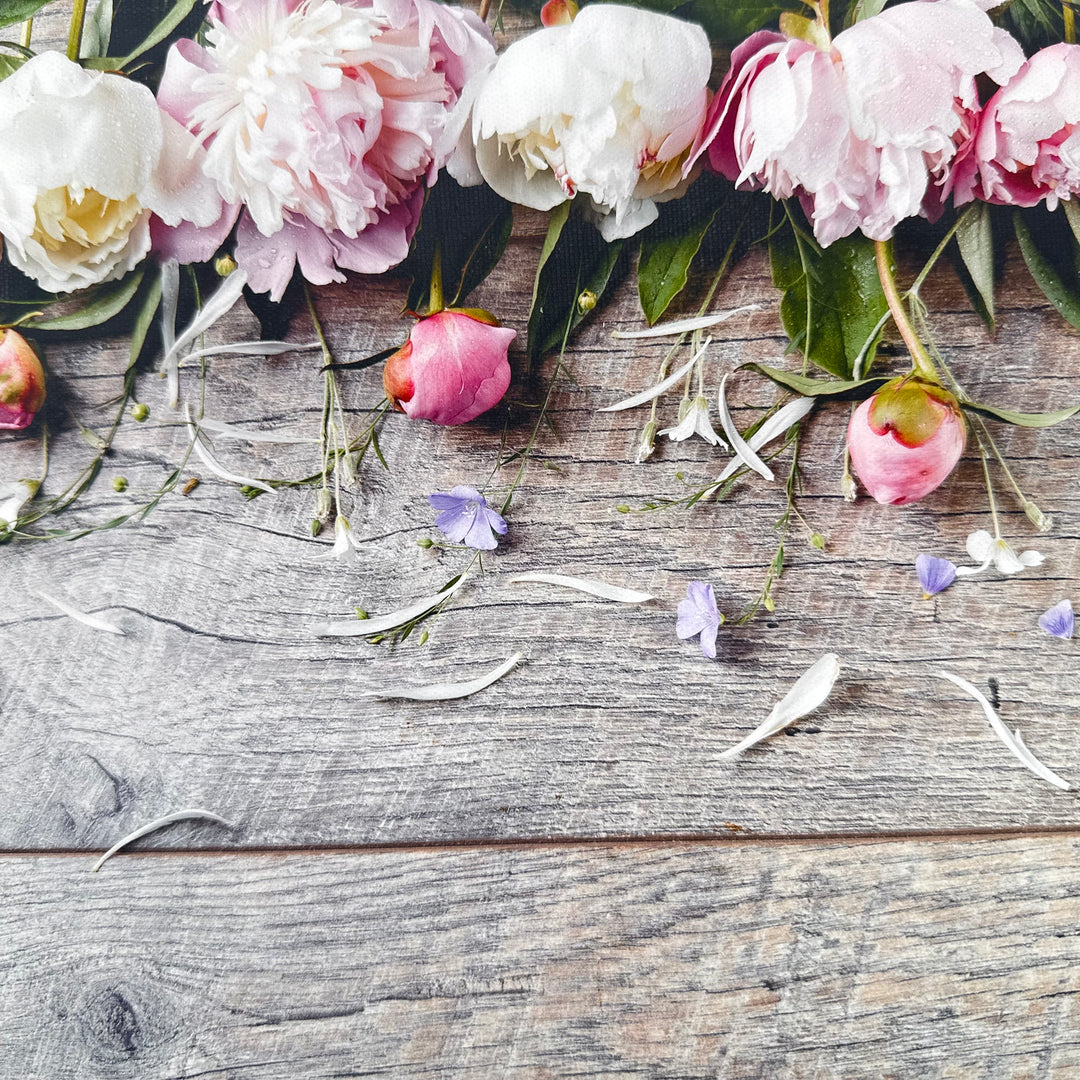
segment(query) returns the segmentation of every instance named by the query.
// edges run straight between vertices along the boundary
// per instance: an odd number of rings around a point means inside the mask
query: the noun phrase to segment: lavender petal
[[[1072,639],[1075,621],[1073,608],[1070,600],[1065,599],[1044,612],[1038,619],[1038,625],[1049,635],[1063,639]]]
[[[951,561],[926,554],[921,554],[916,557],[915,567],[925,596],[932,596],[944,590],[954,583],[957,575],[957,567]]]

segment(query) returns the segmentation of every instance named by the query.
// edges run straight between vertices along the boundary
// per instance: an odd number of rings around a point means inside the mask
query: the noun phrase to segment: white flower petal
[[[241,297],[243,289],[247,282],[247,275],[244,270],[238,269],[229,274],[196,314],[192,321],[184,331],[177,336],[171,347],[167,350],[163,363],[167,371],[170,363],[177,362],[179,354],[213,326],[220,318],[227,314]]]
[[[735,746],[719,755],[720,760],[731,759],[763,739],[775,734],[823,704],[831,692],[840,671],[838,657],[834,654],[828,653],[819,658],[798,680],[782,701],[777,704],[765,721]]]
[[[759,450],[784,433],[795,423],[804,418],[814,407],[816,399],[812,397],[801,397],[789,402],[767,419],[746,442],[753,451]],[[735,458],[717,478],[716,484],[721,484],[732,476],[744,463],[741,458]]]
[[[86,613],[63,600],[41,590],[32,590],[33,594],[52,605],[69,617],[76,621],[94,629],[120,636],[125,636],[125,632],[113,623],[100,617]]]
[[[167,399],[171,408],[176,408],[179,401],[179,373],[178,356],[174,349],[176,340],[176,323],[179,299],[179,264],[177,260],[171,259],[163,263],[161,268],[162,310],[162,337],[164,353],[163,369],[167,378]]]
[[[966,542],[966,548],[971,558],[978,563],[986,562],[988,566],[996,554],[996,544],[993,536],[987,530],[977,530],[968,536]]]
[[[439,701],[460,699],[476,693],[488,687],[503,677],[518,664],[523,657],[523,653],[516,653],[484,675],[466,682],[454,683],[439,683],[410,689],[371,691],[361,695],[367,697],[420,701]]]
[[[994,563],[997,570],[1005,574],[1013,574],[1024,570],[1024,565],[1010,545],[1003,540],[997,540],[996,545]]]
[[[626,410],[647,403],[660,396],[684,378],[706,351],[712,340],[708,339],[702,347],[689,361],[658,384],[637,394],[611,405],[599,409],[600,412],[610,412]]]
[[[683,417],[675,427],[662,430],[657,434],[668,437],[672,441],[683,441],[697,435],[713,445],[726,445],[713,429],[709,415],[707,398],[699,394],[693,401]]]
[[[26,504],[30,502],[40,487],[40,482],[23,479],[15,482],[0,482],[0,531],[13,528]]]
[[[982,708],[992,728],[1017,759],[1036,775],[1063,790],[1072,790],[1071,785],[1039,761],[1025,745],[1018,731],[1010,732],[989,701],[976,687],[966,680],[949,672],[939,671],[935,675],[951,682],[970,695]]]
[[[727,379],[731,376],[726,374],[722,379],[718,397],[718,404],[722,428],[737,458],[744,464],[770,482],[776,479],[773,472],[742,437],[735,425],[726,401],[725,391]]]
[[[1045,561],[1045,557],[1042,553],[1032,550],[1025,550],[1019,554],[1018,560],[1024,568],[1030,568],[1040,565]]]
[[[453,596],[465,583],[467,578],[463,575],[455,584],[433,596],[427,597],[396,611],[384,615],[362,620],[356,619],[317,624],[313,629],[314,636],[327,637],[343,637],[370,636],[392,630],[421,616]]]
[[[93,865],[92,872],[96,873],[107,860],[127,845],[144,836],[165,826],[184,820],[204,820],[219,824],[234,830],[236,825],[217,815],[201,809],[186,809],[158,818],[127,835],[104,853]]]
[[[184,356],[182,363],[187,364],[203,358],[221,355],[237,355],[266,356],[277,355],[294,351],[304,351],[322,348],[320,342],[299,343],[265,340],[253,340],[244,342],[211,346],[192,351]]]
[[[613,331],[611,337],[623,340],[656,338],[681,334],[712,327],[727,320],[736,315],[762,309],[762,304],[750,304],[726,311],[678,320],[639,331]]]
[[[508,584],[524,582],[533,582],[553,585],[575,590],[604,599],[622,603],[639,604],[655,599],[652,594],[611,585],[603,581],[543,572],[527,572],[515,575],[508,579]]]
[[[198,423],[200,428],[218,435],[253,442],[260,442],[280,444],[317,444],[319,439],[274,431],[253,430],[203,416]]]
[[[189,406],[185,406],[186,423],[191,437],[194,451],[203,463],[205,467],[220,478],[239,485],[253,487],[270,494],[277,494],[275,489],[262,481],[231,472],[220,464],[205,445],[200,431],[194,426]]]

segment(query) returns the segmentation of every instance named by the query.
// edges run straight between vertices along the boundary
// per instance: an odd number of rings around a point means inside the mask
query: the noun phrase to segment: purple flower
[[[921,554],[916,557],[915,566],[924,595],[927,598],[940,592],[952,585],[957,575],[957,567],[951,561],[926,554]]]
[[[1049,609],[1038,618],[1038,625],[1048,634],[1058,638],[1069,639],[1073,636],[1074,628],[1074,614],[1071,600],[1065,599]]]
[[[716,641],[718,629],[724,619],[718,610],[712,586],[699,580],[688,583],[687,598],[679,604],[676,632],[680,639],[687,639],[699,634],[702,651],[705,656],[713,660],[716,656]]]
[[[494,534],[505,535],[508,527],[503,517],[489,507],[480,492],[471,487],[460,485],[453,487],[449,493],[435,493],[429,496],[429,503],[437,512],[436,525],[450,541],[478,550],[494,550],[498,542]]]

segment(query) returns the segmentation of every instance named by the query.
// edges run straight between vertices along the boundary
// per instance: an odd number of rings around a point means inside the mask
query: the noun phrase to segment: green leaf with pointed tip
[[[740,366],[740,370],[744,369],[756,372],[796,394],[806,397],[865,397],[889,381],[893,376],[879,376],[856,380],[829,380],[802,375],[773,367],[756,363],[748,363]],[[865,389],[868,393],[859,393]]]
[[[84,61],[84,66],[102,70],[121,70],[137,58],[158,49],[173,36],[193,36],[204,19],[204,7],[196,0],[115,0],[115,12],[109,46],[110,55]]]
[[[50,0],[0,0],[0,28],[27,20],[35,15],[38,10],[44,6]]]
[[[962,408],[1012,425],[1029,428],[1041,428],[1050,427],[1069,419],[1080,411],[1080,406],[1042,413],[1027,413],[1006,409],[1002,409],[971,402],[961,402]]]
[[[129,369],[135,365],[141,353],[161,302],[162,292],[161,274],[153,274],[148,285],[142,292],[131,336],[129,351]]]
[[[993,225],[990,205],[977,201],[962,211],[957,227],[956,238],[961,259],[971,282],[961,275],[961,279],[977,312],[986,324],[992,334],[996,330],[994,289],[995,283],[995,266]]]
[[[1014,227],[1022,255],[1033,278],[1062,317],[1073,326],[1080,329],[1080,250],[1065,215],[1059,212],[1051,212],[1039,207],[1028,210],[1015,210],[1013,216]]]
[[[36,331],[73,331],[101,325],[121,312],[130,303],[142,282],[144,271],[140,268],[118,282],[111,282],[86,291],[78,298],[85,301],[76,309],[57,316],[26,323],[26,329]],[[65,307],[73,301],[66,298],[59,303]]]
[[[713,43],[733,47],[754,32],[767,26],[776,24],[781,14],[793,6],[790,2],[777,2],[773,0],[692,0],[678,9],[680,16],[702,25]]]
[[[813,240],[801,212],[789,204],[789,219],[771,233],[769,245],[773,282],[784,293],[779,313],[793,346],[801,350],[807,359],[839,379],[850,380],[861,357],[863,371],[872,364],[880,334],[880,321],[889,308],[877,272],[873,242],[860,234],[842,238],[824,249]]]

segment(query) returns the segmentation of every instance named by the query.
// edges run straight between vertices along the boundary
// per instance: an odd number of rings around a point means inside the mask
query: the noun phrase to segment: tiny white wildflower
[[[332,558],[342,562],[354,562],[359,554],[359,541],[347,518],[340,514],[335,518],[334,531],[334,544],[330,551],[315,557],[323,560]]]
[[[713,445],[726,445],[719,435],[714,431],[710,418],[708,400],[703,394],[699,394],[693,400],[676,426],[660,431],[661,436],[666,435],[671,441],[683,441],[695,435],[699,435]]]
[[[979,566],[962,566],[957,568],[957,573],[965,577],[985,572],[992,564],[1001,574],[1015,574],[1025,569],[1040,565],[1044,560],[1044,556],[1038,551],[1026,550],[1017,554],[1008,542],[999,537],[995,538],[987,530],[977,530],[968,536],[966,546],[968,553]]]
[[[13,529],[24,506],[34,497],[40,485],[37,481],[23,479],[12,482],[0,482],[0,534]]]

